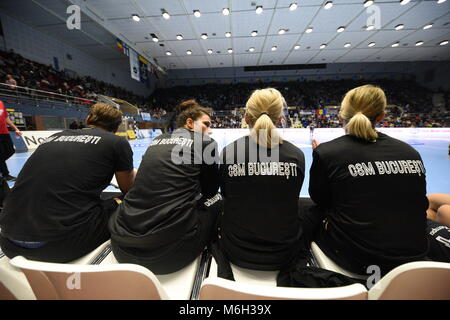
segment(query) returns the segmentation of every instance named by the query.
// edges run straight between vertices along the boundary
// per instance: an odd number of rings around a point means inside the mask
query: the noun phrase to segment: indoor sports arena
[[[170,300],[153,304],[171,318],[279,317],[286,308],[300,309],[305,300],[450,300],[450,0],[17,0],[0,2],[0,300]]]

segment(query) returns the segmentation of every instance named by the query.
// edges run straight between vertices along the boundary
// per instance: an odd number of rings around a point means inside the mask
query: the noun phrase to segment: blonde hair
[[[384,112],[387,103],[385,94],[382,89],[379,88],[372,85],[365,85],[353,89],[347,92],[341,104],[341,108],[339,114],[341,118],[348,121],[344,127],[347,133],[374,143],[379,136],[373,127],[378,116]]]
[[[119,127],[122,122],[122,112],[117,108],[111,105],[104,103],[100,102],[95,104],[90,108],[88,118],[89,124],[101,127],[108,131],[113,132],[117,131]]]
[[[269,148],[282,143],[282,139],[278,132],[274,123],[280,119],[285,101],[283,97],[279,91],[273,88],[267,88],[265,89],[255,90],[246,103],[246,116],[254,123],[250,135],[257,143],[265,147]]]

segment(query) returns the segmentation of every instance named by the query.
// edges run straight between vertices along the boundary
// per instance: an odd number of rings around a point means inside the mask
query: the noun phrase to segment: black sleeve
[[[200,180],[201,191],[204,197],[209,198],[213,196],[217,193],[219,186],[219,174],[217,144],[214,140],[212,142],[206,145],[204,149],[203,155],[204,159],[203,159],[201,167]]]
[[[121,171],[129,171],[133,170],[133,153],[130,145],[128,141],[123,137],[119,137],[114,144],[115,160],[115,165],[114,172]]]
[[[225,181],[224,176],[226,171],[226,165],[225,161],[226,157],[226,148],[223,148],[222,152],[220,155],[219,175],[219,179],[220,193],[223,195],[221,196],[225,196]]]
[[[319,155],[316,149],[313,152],[313,160],[312,165],[310,170],[309,193],[312,200],[317,204],[322,207],[327,208],[331,206],[331,191],[329,178],[327,174],[327,169]]]

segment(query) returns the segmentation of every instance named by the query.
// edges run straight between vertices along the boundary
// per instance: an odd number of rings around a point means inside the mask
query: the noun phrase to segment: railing
[[[68,104],[77,106],[88,107],[96,102],[96,101],[89,99],[61,94],[52,92],[11,85],[3,83],[0,83],[0,95],[3,99],[16,100],[16,103],[21,104],[21,101],[26,100],[30,102],[34,102],[37,106],[41,103],[60,103],[66,105]]]

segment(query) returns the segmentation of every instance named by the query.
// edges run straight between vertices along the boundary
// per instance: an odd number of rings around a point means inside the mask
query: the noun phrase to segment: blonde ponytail
[[[386,104],[386,97],[383,91],[379,88],[372,85],[365,85],[353,89],[347,92],[341,104],[341,109],[339,113],[341,118],[347,121],[345,127],[346,133],[371,142],[376,142],[378,135],[374,128],[378,117],[385,112]]]
[[[282,114],[284,99],[279,91],[273,88],[267,88],[269,89],[256,90],[253,92],[246,104],[246,115],[253,121],[253,126],[250,135],[259,145],[270,148],[282,143],[282,139],[274,124],[279,120]]]
[[[359,112],[353,116],[345,126],[345,131],[346,129],[347,134],[353,135],[359,138],[361,138],[371,142],[375,142],[378,137],[377,132],[373,129],[371,121],[363,113]]]

